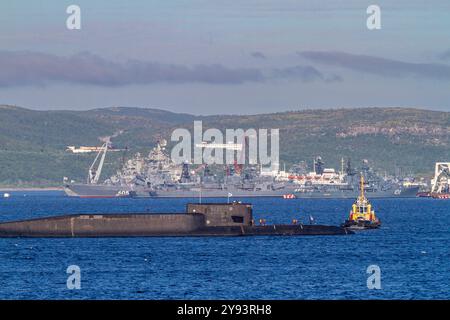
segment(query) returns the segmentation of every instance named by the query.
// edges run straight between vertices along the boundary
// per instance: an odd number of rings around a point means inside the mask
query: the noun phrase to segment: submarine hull
[[[225,203],[203,204],[189,203],[186,207],[186,213],[166,213],[94,214],[84,214],[66,215],[11,222],[0,223],[0,237],[134,237],[153,236],[157,237],[166,236],[244,236],[267,235],[339,235],[353,233],[345,228],[334,226],[293,224],[289,225],[254,225],[251,205],[243,203]]]
[[[119,215],[109,214],[107,215],[73,215],[0,223],[0,237],[138,237],[189,236],[265,236],[330,235],[340,235],[351,234],[352,232],[343,227],[320,225],[263,225],[255,226],[251,225],[229,226],[207,226],[203,214],[166,214],[162,215],[154,214]]]

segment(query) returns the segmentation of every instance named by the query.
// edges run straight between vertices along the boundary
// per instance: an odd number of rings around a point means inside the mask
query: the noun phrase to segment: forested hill
[[[75,145],[95,146],[101,144],[101,139],[106,136],[113,136],[112,141],[116,148],[127,148],[127,152],[110,153],[105,168],[104,177],[115,171],[125,159],[137,151],[147,153],[158,138],[169,139],[173,128],[191,128],[194,120],[203,120],[204,127],[227,128],[280,128],[281,161],[288,166],[303,160],[310,161],[314,156],[321,155],[327,166],[339,168],[340,159],[350,157],[356,166],[362,159],[368,159],[374,167],[387,172],[401,171],[409,173],[432,174],[435,161],[450,161],[450,112],[444,112],[399,108],[377,108],[310,110],[254,115],[221,115],[204,117],[170,112],[157,109],[112,107],[87,111],[36,111],[13,106],[0,106],[0,185],[19,186],[59,186],[64,176],[83,181],[94,154],[74,154],[66,152],[66,146]]]

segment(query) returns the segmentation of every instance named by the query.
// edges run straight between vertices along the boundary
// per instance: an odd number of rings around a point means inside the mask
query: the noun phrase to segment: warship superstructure
[[[224,165],[221,174],[206,164],[200,165],[195,168],[188,162],[176,164],[172,161],[166,150],[167,142],[161,139],[146,157],[138,153],[126,161],[123,166],[118,172],[103,183],[98,182],[107,148],[107,144],[96,158],[89,171],[87,183],[70,183],[66,181],[64,188],[67,195],[82,197],[151,197],[162,198],[166,197],[195,198],[266,197],[282,197],[288,194],[292,194],[299,198],[355,198],[359,192],[359,181],[349,160],[339,173],[330,168],[325,168],[324,163],[320,157],[315,158],[312,172],[307,172],[295,165],[289,174],[284,171],[270,172],[266,171],[260,166],[245,166],[236,164]],[[413,186],[406,186],[396,179],[383,178],[370,168],[367,159],[362,164],[361,170],[366,182],[365,189],[371,198],[382,197],[415,197],[419,187]],[[96,162],[101,159],[96,169]]]
[[[278,182],[275,176],[261,174],[261,170],[256,167],[243,167],[237,164],[225,166],[223,177],[218,177],[217,173],[214,173],[208,165],[201,165],[194,169],[188,162],[178,165],[171,160],[166,150],[167,141],[161,139],[146,157],[139,153],[135,154],[132,158],[125,162],[123,166],[117,173],[100,184],[95,180],[88,178],[87,183],[70,183],[66,182],[64,188],[67,195],[83,197],[203,197],[260,197],[281,196],[286,193],[292,192],[295,188],[295,183]],[[100,171],[95,169],[96,176]],[[92,176],[91,168],[89,177]]]

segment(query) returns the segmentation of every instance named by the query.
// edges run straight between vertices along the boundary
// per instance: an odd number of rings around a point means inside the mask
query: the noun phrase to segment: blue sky
[[[111,106],[129,106],[150,107],[197,114],[274,112],[307,108],[386,106],[416,107],[450,111],[450,1],[363,1],[315,1],[259,0],[239,1],[207,0],[175,1],[31,1],[3,1],[0,5],[0,104],[12,104],[37,109],[86,109]],[[65,26],[67,5],[76,4],[81,7],[82,30],[67,30]],[[372,4],[380,5],[382,29],[373,31],[366,29],[366,8]]]

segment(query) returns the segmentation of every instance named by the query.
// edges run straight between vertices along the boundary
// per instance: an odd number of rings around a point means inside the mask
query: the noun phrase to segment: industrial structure
[[[431,181],[431,191],[430,195],[434,198],[445,199],[450,199],[450,162],[437,162],[435,165],[435,173],[434,177]]]

